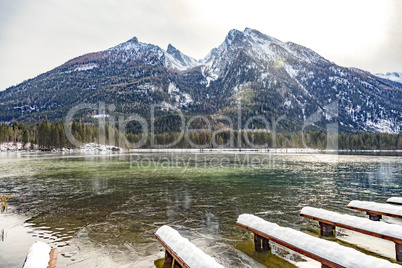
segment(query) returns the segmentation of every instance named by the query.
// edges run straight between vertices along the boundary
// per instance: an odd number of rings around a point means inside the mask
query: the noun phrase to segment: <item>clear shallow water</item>
[[[134,154],[98,155],[72,154],[0,154],[0,192],[14,194],[15,198],[6,214],[0,214],[0,230],[4,229],[5,239],[0,240],[0,262],[6,267],[20,267],[33,240],[41,240],[59,248],[59,267],[155,267],[154,262],[163,256],[162,248],[156,241],[153,236],[158,227],[168,224],[178,230],[195,244],[214,257],[227,267],[258,267],[257,263],[243,252],[249,252],[251,239],[248,233],[235,226],[237,215],[250,212],[278,224],[313,233],[317,231],[315,223],[301,218],[298,214],[302,207],[308,205],[346,213],[357,214],[345,208],[351,199],[369,200],[384,202],[389,196],[401,196],[402,176],[402,158],[397,156],[282,154],[202,154]],[[281,263],[270,267],[282,267]],[[378,252],[384,256],[388,252]]]

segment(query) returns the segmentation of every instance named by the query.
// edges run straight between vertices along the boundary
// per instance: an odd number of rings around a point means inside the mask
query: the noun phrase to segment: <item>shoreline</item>
[[[188,153],[195,152],[204,153],[229,152],[248,152],[255,153],[253,152],[260,153],[337,153],[341,152],[351,153],[355,152],[382,153],[402,153],[402,150],[348,150],[340,149],[342,150],[324,149],[315,149],[307,148],[309,149],[301,148],[268,148],[264,149],[250,148],[219,148],[197,149],[173,149],[175,148],[161,149],[154,148],[152,149],[131,149],[127,152],[142,153],[140,152],[147,153],[170,153],[174,152],[181,153]]]
[[[337,150],[333,149],[323,149],[301,148],[203,148],[205,149],[197,148],[187,148],[183,149],[179,148],[155,148],[133,149],[125,149],[110,145],[103,145],[91,143],[85,145],[80,148],[35,149],[23,149],[21,143],[9,143],[0,143],[0,153],[27,153],[50,152],[55,152],[72,153],[83,152],[106,153],[104,152],[115,153],[231,153],[235,152],[246,153],[402,153],[402,150],[351,150],[341,149]]]

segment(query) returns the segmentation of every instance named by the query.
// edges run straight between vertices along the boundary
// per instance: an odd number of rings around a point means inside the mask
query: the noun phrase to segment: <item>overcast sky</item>
[[[245,27],[253,28],[284,41],[292,41],[310,48],[339,65],[364,69],[373,72],[402,72],[402,1],[396,0],[250,0],[198,0],[70,0],[66,1],[46,0],[0,0],[0,91],[60,65],[70,59],[86,53],[103,50],[137,36],[140,42],[156,44],[165,49],[169,43],[188,55],[198,59],[203,58],[213,47],[217,47],[224,39],[230,29],[244,30]]]

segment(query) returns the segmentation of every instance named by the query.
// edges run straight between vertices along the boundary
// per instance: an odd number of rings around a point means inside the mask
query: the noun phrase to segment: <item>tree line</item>
[[[47,121],[44,121],[30,126],[24,123],[14,122],[10,125],[4,124],[0,124],[0,143],[6,142],[10,142],[14,143],[21,142],[23,147],[25,148],[29,142],[30,150],[37,146],[41,149],[68,148],[72,148],[76,147],[67,139],[65,132],[65,127],[63,123],[59,122],[53,124]],[[99,128],[94,125],[85,124],[76,122],[73,122],[71,127],[74,138],[79,141],[85,143],[97,142],[99,135]]]
[[[402,150],[402,134],[374,133],[365,132],[357,134],[348,134],[344,133],[332,135],[328,135],[323,131],[296,132],[288,134],[276,134],[266,131],[221,131],[211,132],[204,131],[184,133],[176,132],[171,133],[166,132],[153,135],[149,134],[145,137],[141,134],[130,133],[126,134],[119,133],[116,128],[112,129],[106,124],[104,131],[104,137],[99,135],[99,129],[98,125],[75,122],[70,124],[72,136],[80,143],[99,143],[110,145],[119,146],[122,139],[126,141],[124,147],[129,148],[135,144],[139,144],[143,138],[143,142],[140,148],[236,148],[301,148],[324,149],[361,150]],[[31,149],[36,148],[44,149],[67,148],[74,148],[75,146],[66,136],[65,126],[62,122],[51,123],[47,121],[43,121],[34,125],[17,122],[0,125],[0,143],[9,142],[14,143],[21,142],[25,148],[29,145]]]

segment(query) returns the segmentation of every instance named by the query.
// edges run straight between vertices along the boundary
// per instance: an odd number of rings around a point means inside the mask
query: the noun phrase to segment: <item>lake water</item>
[[[28,249],[36,239],[59,247],[58,267],[153,267],[164,254],[162,246],[155,240],[154,234],[158,227],[167,223],[226,267],[261,267],[254,259],[265,262],[268,267],[282,267],[286,265],[281,259],[274,256],[258,256],[252,253],[251,235],[234,224],[239,214],[246,213],[255,214],[269,221],[316,235],[318,231],[317,223],[301,218],[298,214],[302,207],[308,205],[335,211],[363,216],[364,214],[348,210],[345,206],[353,199],[383,202],[390,196],[401,196],[402,176],[402,158],[397,156],[315,154],[227,153],[184,153],[102,154],[22,153],[0,154],[0,193],[15,194],[7,212],[0,214],[0,267],[21,267]],[[344,231],[340,232],[337,240],[365,245],[371,238]],[[379,248],[372,248],[377,254],[393,258],[393,243],[385,244]],[[285,255],[301,267],[315,265],[283,253],[279,247],[276,251],[278,255]]]

